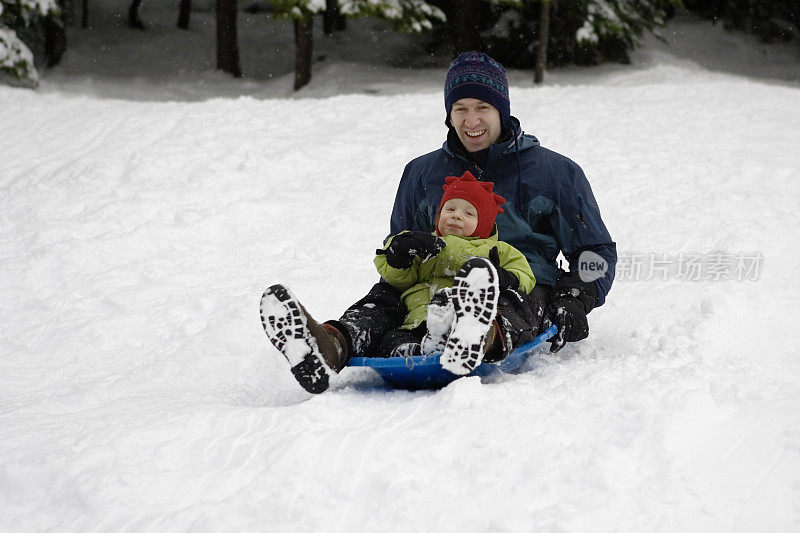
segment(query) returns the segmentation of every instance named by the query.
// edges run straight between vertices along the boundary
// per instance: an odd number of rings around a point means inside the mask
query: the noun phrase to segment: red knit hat
[[[494,183],[479,181],[467,170],[461,177],[451,176],[446,177],[442,187],[444,192],[438,208],[435,224],[438,232],[438,224],[440,213],[445,202],[453,198],[465,199],[475,206],[478,214],[478,222],[476,228],[470,237],[488,238],[493,230],[497,214],[505,212],[500,205],[506,202],[504,198],[492,192]]]

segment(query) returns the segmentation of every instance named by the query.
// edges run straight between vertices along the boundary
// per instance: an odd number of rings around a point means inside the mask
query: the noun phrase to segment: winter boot
[[[422,354],[428,356],[442,353],[444,349],[455,318],[455,311],[452,299],[452,287],[445,287],[434,294],[428,306],[426,324],[427,331],[421,342]]]
[[[497,273],[495,268],[487,258],[476,257],[467,261],[456,274],[451,299],[454,305],[455,317],[441,360],[442,367],[455,374],[462,375],[469,373],[480,364],[485,353],[495,341],[497,328],[493,325],[496,314],[499,290]]]
[[[506,345],[503,333],[497,319],[495,319],[490,326],[488,333],[483,345],[483,350],[484,356],[482,362],[495,363],[503,360],[506,356],[505,349],[506,349]]]
[[[309,392],[317,394],[328,389],[330,372],[338,373],[345,365],[349,355],[346,339],[333,325],[317,323],[288,289],[281,285],[273,285],[266,290],[262,296],[260,306],[262,325],[266,334],[272,343],[289,361],[293,375],[301,386]]]

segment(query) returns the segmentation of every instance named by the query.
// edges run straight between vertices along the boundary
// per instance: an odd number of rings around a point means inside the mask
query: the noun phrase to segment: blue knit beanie
[[[510,115],[510,104],[508,83],[504,67],[486,54],[474,51],[470,51],[461,54],[452,63],[447,74],[444,91],[445,107],[448,118],[453,103],[462,98],[475,98],[491,104],[500,112],[501,126],[505,126]]]

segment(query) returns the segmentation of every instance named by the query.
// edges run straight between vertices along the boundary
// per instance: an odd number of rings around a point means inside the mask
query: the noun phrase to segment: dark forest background
[[[605,62],[627,62],[643,34],[663,25],[680,10],[686,10],[723,25],[728,30],[756,34],[763,42],[794,41],[800,46],[800,0],[574,0],[325,0],[214,0],[216,24],[216,68],[236,77],[241,77],[236,21],[243,12],[253,15],[264,14],[293,20],[295,49],[275,53],[293,53],[295,68],[295,90],[304,87],[311,79],[314,47],[313,32],[315,24],[321,24],[327,34],[345,31],[350,18],[368,16],[390,20],[397,32],[424,32],[427,36],[425,53],[454,56],[463,51],[473,49],[485,51],[510,68],[530,69],[539,83],[545,69],[565,65],[595,65]],[[66,36],[66,27],[87,28],[91,26],[92,0],[0,0],[0,69],[6,76],[35,86],[39,69],[56,66],[69,46]],[[141,0],[120,1],[127,24],[146,35],[148,24],[140,15]],[[175,31],[188,30],[192,23],[192,0],[175,0]]]

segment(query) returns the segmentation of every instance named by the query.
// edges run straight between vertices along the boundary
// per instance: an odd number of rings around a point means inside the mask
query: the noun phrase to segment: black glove
[[[510,289],[517,290],[519,287],[519,279],[513,274],[500,266],[500,261],[498,248],[495,246],[490,251],[488,257],[490,261],[495,268],[498,274],[498,285],[500,289]]]
[[[437,255],[445,246],[444,240],[430,233],[419,231],[410,231],[400,233],[394,236],[388,248],[375,250],[377,255],[385,255],[387,263],[393,268],[404,269],[411,267],[414,257],[419,257],[425,261]]]
[[[547,315],[549,321],[559,327],[556,335],[550,339],[551,345],[550,352],[557,352],[568,342],[573,342],[588,338],[589,329],[587,315],[594,307],[597,296],[596,288],[593,283],[581,281],[577,273],[568,273],[561,277],[556,284],[552,300],[548,308]]]

